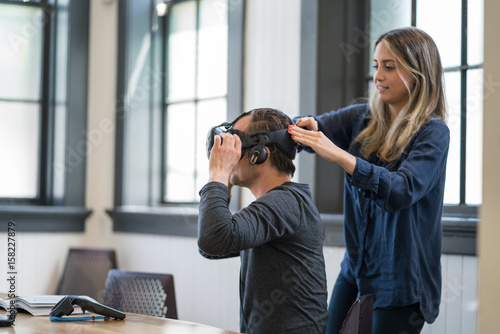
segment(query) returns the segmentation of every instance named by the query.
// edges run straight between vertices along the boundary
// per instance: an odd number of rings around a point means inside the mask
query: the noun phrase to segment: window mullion
[[[160,136],[161,145],[160,160],[161,181],[160,192],[160,202],[165,202],[166,187],[167,181],[167,164],[166,162],[168,158],[167,145],[167,139],[166,130],[168,125],[167,122],[168,118],[167,115],[169,104],[168,100],[169,90],[169,83],[168,78],[169,74],[168,70],[169,56],[169,45],[168,41],[170,33],[170,25],[171,11],[169,11],[166,17],[162,30],[162,51],[163,55],[161,65],[162,63],[162,73],[166,74],[162,81],[162,91],[161,122],[161,128],[162,130]]]
[[[468,21],[467,0],[462,0],[461,35],[461,94],[460,101],[461,109],[460,136],[461,140],[460,147],[460,205],[466,205],[466,158],[467,154],[466,149],[467,127],[467,49],[467,29]]]
[[[52,204],[52,176],[50,167],[53,155],[53,132],[54,134],[53,121],[53,91],[51,88],[51,79],[53,72],[51,69],[51,63],[50,59],[54,57],[52,49],[51,29],[52,9],[46,0],[42,0],[40,4],[43,14],[44,19],[43,32],[42,71],[41,86],[41,101],[40,105],[41,115],[40,122],[39,167],[38,197],[42,204]]]
[[[417,0],[412,0],[411,7],[411,26],[415,27],[417,23]]]
[[[199,40],[200,18],[200,0],[196,0],[196,13],[195,40],[195,60],[194,97],[194,104],[195,124],[193,124],[195,138],[194,143],[194,172],[193,197],[194,199],[196,196],[196,189],[198,174],[196,166],[197,166],[197,155],[198,149],[197,144],[198,140],[197,139],[198,131],[197,124],[196,120],[198,119],[198,107],[199,103],[198,96],[198,83],[199,75],[198,77],[199,69]]]

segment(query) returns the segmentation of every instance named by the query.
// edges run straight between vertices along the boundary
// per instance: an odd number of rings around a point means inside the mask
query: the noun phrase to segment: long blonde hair
[[[375,43],[375,49],[379,43],[384,43],[395,59],[397,69],[399,65],[408,71],[413,79],[414,84],[410,84],[411,81],[406,80],[400,75],[408,91],[408,101],[391,125],[387,105],[381,101],[377,92],[372,95],[370,99],[369,125],[356,137],[355,142],[359,142],[361,147],[360,152],[366,159],[374,153],[383,161],[394,161],[403,154],[406,146],[421,126],[431,119],[436,118],[446,121],[446,111],[443,78],[443,72],[439,52],[432,38],[426,33],[418,28],[408,27],[409,28],[396,29],[381,35]]]

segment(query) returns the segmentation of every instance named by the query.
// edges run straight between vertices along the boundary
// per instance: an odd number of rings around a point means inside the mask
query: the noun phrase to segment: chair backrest
[[[373,295],[369,294],[370,295],[364,295],[360,297],[354,302],[346,316],[339,332],[339,334],[372,334],[373,303]]]
[[[148,273],[118,270],[109,270],[109,272],[103,297],[102,303],[106,305],[121,311],[166,318],[177,319],[177,312],[174,286],[173,275],[169,274]]]
[[[117,268],[117,264],[115,251],[110,249],[86,249],[72,248],[69,251],[63,273],[56,293],[59,295],[86,295],[98,301],[101,300],[105,285],[109,269]]]

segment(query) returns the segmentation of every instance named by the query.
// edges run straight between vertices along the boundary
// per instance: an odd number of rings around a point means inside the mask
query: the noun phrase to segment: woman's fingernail
[[[295,139],[295,136],[293,135],[290,137],[293,139]]]

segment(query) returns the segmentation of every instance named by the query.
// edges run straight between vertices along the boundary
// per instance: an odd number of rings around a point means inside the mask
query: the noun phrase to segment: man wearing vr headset
[[[198,229],[198,243],[201,254],[211,259],[235,256],[241,257],[240,286],[241,310],[241,333],[325,333],[327,320],[327,300],[326,278],[323,251],[324,228],[307,185],[291,182],[295,169],[292,159],[296,156],[296,145],[289,135],[284,136],[291,121],[284,113],[275,109],[261,108],[245,113],[230,124],[224,124],[225,131],[210,130],[208,144],[210,180],[200,191],[200,203]],[[229,209],[230,190],[233,184],[249,188],[256,198],[251,204],[233,215]]]

